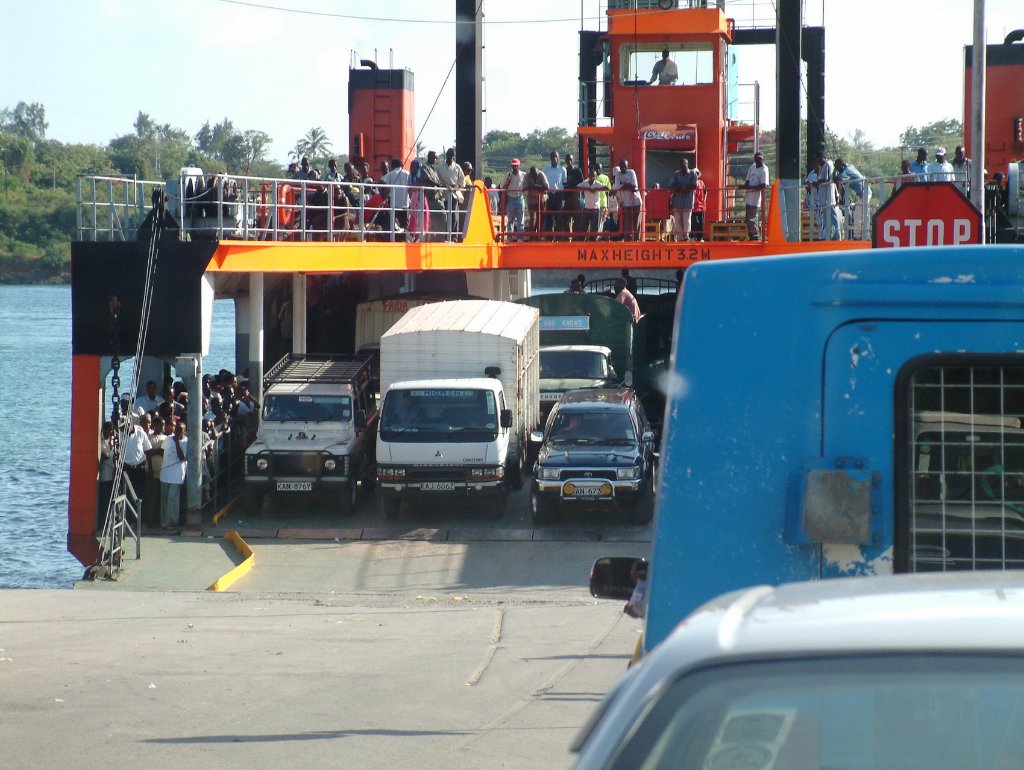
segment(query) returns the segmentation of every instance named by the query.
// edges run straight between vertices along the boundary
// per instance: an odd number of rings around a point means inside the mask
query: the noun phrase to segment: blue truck
[[[746,586],[862,575],[1024,567],[1024,246],[906,248],[750,259],[694,265],[687,271],[676,315],[651,558],[644,647],[651,650],[685,615],[716,595]],[[598,560],[591,589],[623,596],[630,560]]]

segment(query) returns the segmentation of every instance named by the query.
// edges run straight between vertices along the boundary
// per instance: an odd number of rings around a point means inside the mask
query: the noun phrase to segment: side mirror
[[[543,443],[544,435],[542,431],[532,431],[528,440],[532,443],[540,444]]]
[[[508,409],[500,411],[500,424],[502,428],[509,428],[513,425],[512,411]]]
[[[356,429],[361,430],[366,427],[366,414],[364,410],[356,410],[354,416],[354,422]]]
[[[628,600],[632,595],[634,588],[634,584],[630,576],[630,570],[639,557],[610,556],[597,558],[591,569],[589,585],[591,595],[597,598]]]
[[[645,443],[652,442],[654,439],[654,433],[649,430],[642,432],[641,441]]]
[[[623,379],[623,382],[626,387],[632,387],[634,379],[632,371],[627,371]]]

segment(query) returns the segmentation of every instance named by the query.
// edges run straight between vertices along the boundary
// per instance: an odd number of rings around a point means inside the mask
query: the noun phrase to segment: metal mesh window
[[[1024,369],[1022,365],[957,365],[928,366],[917,370],[911,378],[909,392],[909,512],[903,520],[910,525],[906,535],[909,553],[908,568],[911,572],[1024,568]]]

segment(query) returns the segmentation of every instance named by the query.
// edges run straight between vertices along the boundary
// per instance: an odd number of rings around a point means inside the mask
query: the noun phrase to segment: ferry
[[[698,262],[870,248],[872,218],[902,180],[864,180],[875,195],[851,196],[845,208],[842,240],[819,240],[800,172],[800,135],[779,122],[780,184],[766,190],[752,228],[746,220],[743,180],[761,139],[757,119],[744,119],[734,46],[774,40],[773,29],[738,27],[725,0],[610,0],[600,29],[580,31],[578,160],[584,176],[599,163],[606,172],[624,160],[634,170],[641,202],[637,218],[604,216],[600,232],[581,230],[575,202],[565,208],[566,194],[537,194],[525,229],[510,227],[507,192],[474,179],[463,187],[391,184],[375,173],[376,182],[324,180],[301,173],[298,178],[259,178],[187,168],[173,181],[83,176],[79,182],[77,237],[72,247],[73,365],[68,550],[87,566],[103,566],[102,574],[115,575],[123,557],[140,551],[140,524],[130,515],[139,503],[131,494],[115,494],[112,504],[99,498],[100,427],[117,414],[119,396],[139,391],[149,379],[161,384],[172,367],[190,392],[200,392],[214,299],[231,298],[235,303],[236,366],[260,400],[264,372],[283,353],[356,353],[355,317],[359,304],[389,298],[399,307],[406,296],[471,296],[513,301],[527,297],[548,271],[605,279],[626,270],[652,277],[652,285],[678,285],[681,272]],[[414,155],[413,73],[363,62],[349,70],[350,157],[374,169],[399,157],[406,171],[429,162]],[[480,164],[480,55],[483,3],[459,1],[455,6],[460,28],[457,136],[457,159]],[[237,450],[217,451],[214,488],[207,501],[198,478],[187,481],[187,523],[198,531],[240,496]],[[707,192],[704,227],[682,242],[671,230],[669,178],[683,158],[700,170]],[[808,147],[824,146],[823,48],[808,55],[810,88],[820,107],[809,128]],[[190,467],[200,466],[202,399],[192,398],[187,416]],[[798,2],[785,1],[785,21],[823,44],[822,28],[803,29]],[[116,378],[121,361],[136,361],[133,383]],[[1017,163],[1010,163],[1014,216],[1021,182]],[[1019,78],[1024,62],[1017,45],[1007,59]],[[1018,135],[1005,160],[1022,157]],[[782,81],[780,90],[799,92],[798,81]],[[606,281],[592,280],[590,290],[603,290]]]

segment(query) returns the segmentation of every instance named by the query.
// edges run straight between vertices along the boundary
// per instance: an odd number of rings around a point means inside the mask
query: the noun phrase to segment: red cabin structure
[[[585,125],[577,130],[584,144],[583,159],[606,153],[613,164],[625,157],[636,172],[642,188],[666,187],[682,156],[699,169],[708,188],[708,222],[725,218],[728,157],[754,138],[757,127],[733,119],[736,86],[729,50],[733,37],[733,23],[718,7],[639,11],[633,10],[608,10],[608,31],[601,37],[604,53],[605,116],[611,118],[611,126]],[[654,71],[666,51],[675,71],[669,64],[669,76]]]
[[[349,69],[349,101],[350,157],[354,160],[366,160],[375,170],[381,160],[389,162],[392,158],[409,159],[413,154],[415,138],[414,111],[414,76],[410,70],[399,69],[382,70],[372,66],[367,69]]]

